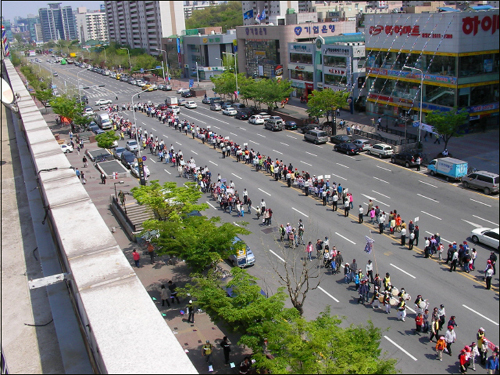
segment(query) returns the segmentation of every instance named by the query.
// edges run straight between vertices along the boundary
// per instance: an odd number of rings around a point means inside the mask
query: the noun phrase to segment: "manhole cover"
[[[270,227],[272,228],[268,228],[262,229],[262,232],[266,233],[264,234],[269,234],[273,232],[277,232],[278,231],[278,227]]]

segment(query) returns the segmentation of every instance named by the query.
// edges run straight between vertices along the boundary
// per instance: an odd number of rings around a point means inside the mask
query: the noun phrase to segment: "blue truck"
[[[437,175],[444,175],[447,181],[451,179],[460,180],[467,175],[468,166],[467,162],[457,159],[449,157],[434,159],[428,164],[427,168],[432,176]]]

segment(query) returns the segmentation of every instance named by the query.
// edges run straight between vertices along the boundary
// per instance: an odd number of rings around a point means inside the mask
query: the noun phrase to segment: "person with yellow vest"
[[[398,311],[397,316],[398,320],[402,320],[403,322],[405,321],[406,311],[406,304],[403,298],[401,297],[400,297],[398,305]]]
[[[212,345],[209,340],[206,340],[206,342],[202,347],[202,356],[205,356],[206,358],[206,362],[210,365],[212,364],[211,361],[213,349]]]
[[[383,280],[383,282],[385,290],[388,290],[390,285],[391,285],[390,273],[386,273],[386,275]]]

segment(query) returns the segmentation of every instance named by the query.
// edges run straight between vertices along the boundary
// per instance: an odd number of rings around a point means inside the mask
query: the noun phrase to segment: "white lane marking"
[[[297,138],[287,134],[287,137],[294,138],[292,139],[297,139]]]
[[[473,201],[489,207],[493,207],[491,205],[478,201],[471,198],[469,199]]]
[[[169,170],[164,169],[165,172],[169,174],[171,174],[171,172],[167,171]]]
[[[155,160],[151,158],[150,161],[153,161],[151,162],[156,163],[156,161]]]
[[[312,165],[306,162],[302,161],[300,161],[300,162],[309,166],[312,167]]]
[[[182,115],[193,119],[197,121],[198,122],[205,124],[207,123],[194,117],[186,114],[184,114]]]
[[[220,127],[213,125],[211,126],[215,127],[213,128],[220,129]],[[226,124],[228,124],[227,122]]]
[[[162,135],[166,138],[168,138],[168,136],[164,134]]]
[[[268,195],[269,196],[271,196],[271,194],[265,191],[260,188],[258,188],[258,190]]]
[[[440,241],[444,241],[450,244],[452,243],[452,242],[448,240],[443,238],[444,237],[439,238],[442,240]],[[432,236],[435,234],[428,231],[425,232]]]
[[[312,156],[318,157],[317,156],[317,155],[306,151],[306,153]]]
[[[360,194],[362,195],[369,199],[378,203],[384,205],[388,207],[389,207],[391,206],[373,197],[368,196],[364,194]]]
[[[198,114],[209,118],[212,120],[216,120],[221,123],[228,124],[230,124],[226,122],[219,119],[215,119],[214,117],[210,116],[207,115],[199,112],[195,112]],[[220,129],[218,127],[214,126],[213,127]]]
[[[336,164],[345,168],[349,169],[350,167],[347,166],[340,163],[336,163]]]
[[[211,161],[208,162],[216,166],[217,166],[219,165]]]
[[[331,175],[341,179],[347,181],[347,179],[343,177],[336,175],[332,173],[331,174]]]
[[[384,339],[385,338],[400,350],[407,355],[412,359],[415,361],[417,361],[417,358],[412,355],[402,347],[401,346],[397,344],[392,340],[388,337],[384,335]]]
[[[376,167],[384,170],[392,172],[393,171],[387,168],[383,167],[377,165]]]
[[[206,203],[214,209],[216,209],[216,207],[211,204],[211,203],[207,201]]]
[[[251,142],[257,145],[261,145],[260,144],[254,141],[250,140],[248,141]]]
[[[238,128],[241,130],[246,131],[247,129],[240,127]]]
[[[419,193],[417,193],[417,195],[424,198],[432,201],[436,203],[438,203],[440,202],[430,197],[425,196]]]
[[[281,142],[279,143],[286,146],[290,146],[288,144]]]
[[[488,222],[496,226],[499,226],[499,224],[488,220],[475,215],[472,215],[472,216],[484,221]]]
[[[481,226],[483,225],[479,225],[469,221],[462,219],[461,220],[463,221],[477,228],[483,227]]]
[[[231,174],[239,179],[243,179],[241,177],[233,173],[231,173]]]
[[[182,146],[182,144],[176,141],[175,143],[181,146]]]
[[[252,208],[256,211],[260,211],[260,209],[253,206],[250,207]]]
[[[194,152],[196,151],[190,150],[193,154],[198,155],[198,153]]]
[[[437,186],[430,184],[430,183],[419,180],[418,180],[420,183],[428,185],[434,188],[437,188]]]
[[[427,212],[423,211],[421,211],[421,212],[430,216],[439,220],[443,220],[442,219]]]
[[[328,296],[338,303],[339,303],[339,300],[334,297],[320,286],[318,286],[318,289],[325,293]]]
[[[373,192],[389,199],[391,198],[381,193],[374,190],[371,191]]]
[[[388,184],[390,183],[377,177],[373,176],[373,178],[378,180],[384,183]]]
[[[144,125],[146,125],[146,123],[142,121],[140,122]]]
[[[237,136],[237,134],[230,132],[231,135]]]
[[[416,279],[416,277],[407,272],[391,263],[390,264],[390,265],[402,272],[406,274],[411,277],[411,278]]]
[[[257,133],[255,134],[261,137],[265,138],[265,136],[259,133]]]
[[[309,216],[305,214],[293,207],[292,208],[293,210],[306,217],[307,218],[309,218]]]
[[[282,155],[282,152],[280,152],[276,150],[273,149],[272,151],[281,155]]]
[[[351,243],[355,245],[356,243],[342,235],[337,232],[334,233],[336,234],[340,237]]]
[[[407,305],[406,303],[406,308],[411,311],[415,314],[416,314],[416,311],[408,306]]]
[[[480,313],[465,305],[462,305],[462,306],[471,311],[475,313],[485,319],[489,321],[497,326],[500,324],[492,320]]]
[[[285,260],[282,258],[280,256],[270,249],[269,250],[270,252],[283,262],[285,263]]]
[[[239,227],[241,226],[235,222],[233,222],[233,224]]]

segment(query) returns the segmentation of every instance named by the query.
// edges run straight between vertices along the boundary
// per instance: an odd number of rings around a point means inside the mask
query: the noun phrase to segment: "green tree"
[[[49,101],[54,113],[67,118],[71,121],[81,114],[84,108],[84,103],[77,103],[76,98],[69,98],[64,95],[59,97],[54,98]]]
[[[217,26],[221,26],[224,33],[229,29],[233,29],[237,26],[243,26],[242,4],[238,1],[231,1],[226,4],[220,4],[222,5],[208,7],[202,10],[194,10],[191,17],[186,20],[186,29],[193,29]]]
[[[307,112],[310,116],[318,118],[325,117],[328,122],[331,115],[333,117],[336,109],[341,108],[347,105],[347,100],[350,94],[346,91],[334,91],[330,89],[325,89],[321,91],[314,90],[308,97],[309,99],[307,105],[308,107]]]
[[[87,129],[88,125],[90,125],[90,124],[92,120],[89,116],[84,116],[81,114],[77,114],[73,119],[73,123],[76,125],[81,126],[85,129]]]
[[[15,67],[19,67],[17,66],[21,65],[21,58],[20,58],[18,53],[16,52],[12,52],[11,55],[11,61],[14,66]]]
[[[47,89],[43,90],[36,90],[35,92],[35,96],[44,106],[46,110],[47,106],[47,105],[52,98],[53,98],[53,94],[51,89]]]
[[[112,147],[114,142],[121,138],[114,133],[112,130],[98,135],[97,134],[95,138],[97,142],[98,147],[103,148],[110,148]]]
[[[434,111],[426,115],[426,122],[434,127],[435,131],[441,135],[442,135],[444,142],[444,149],[447,149],[448,143],[452,137],[462,137],[464,133],[463,129],[460,128],[467,122],[469,115],[466,109],[458,110],[456,106],[448,112]]]
[[[293,90],[291,86],[291,81],[284,79],[279,80],[275,78],[269,79],[260,81],[259,90],[262,96],[259,101],[267,105],[270,111],[278,107],[278,103],[289,97],[289,96]]]

